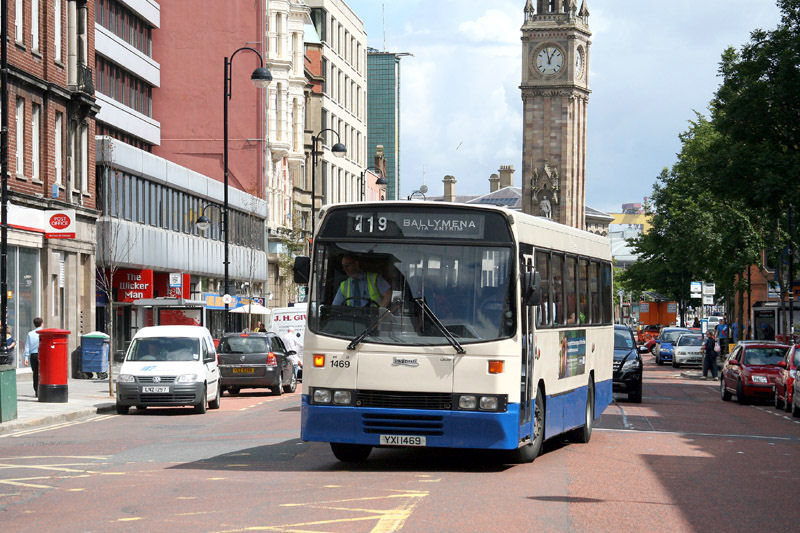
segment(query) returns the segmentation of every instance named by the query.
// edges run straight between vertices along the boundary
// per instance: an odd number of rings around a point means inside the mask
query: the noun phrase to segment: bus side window
[[[551,305],[552,299],[550,293],[550,256],[549,252],[537,251],[535,255],[536,270],[540,276],[540,282],[541,302],[538,308],[537,319],[537,327],[552,325],[552,320]]]

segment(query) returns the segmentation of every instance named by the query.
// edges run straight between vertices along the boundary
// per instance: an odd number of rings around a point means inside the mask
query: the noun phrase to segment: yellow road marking
[[[23,487],[36,488],[49,489],[54,487],[47,485],[42,485],[29,483],[25,483],[13,480],[0,480],[0,483],[6,484],[14,486],[19,486]]]
[[[128,518],[123,518],[117,519],[118,522],[129,521],[137,521],[143,519],[140,517],[132,517]]]
[[[370,520],[377,520],[377,524],[371,531],[375,533],[390,533],[400,530],[415,508],[419,503],[430,492],[412,490],[410,491],[397,491],[399,494],[390,494],[383,496],[363,497],[321,502],[313,502],[301,504],[281,504],[287,507],[307,507],[330,511],[338,511],[354,513],[367,513],[368,516],[325,520],[300,523],[269,526],[257,526],[245,528],[247,530],[265,530],[291,532],[305,531],[297,528],[313,526],[328,525]],[[350,502],[361,502],[394,499],[398,498],[405,500],[398,507],[389,509],[376,509],[358,508],[334,505]]]
[[[78,492],[86,490],[83,488],[71,488],[73,489],[68,489],[68,491],[73,492]]]

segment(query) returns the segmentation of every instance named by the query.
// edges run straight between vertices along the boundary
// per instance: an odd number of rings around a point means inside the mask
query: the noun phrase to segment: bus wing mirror
[[[525,304],[528,306],[538,306],[541,302],[541,282],[539,273],[536,271],[528,271],[530,272],[525,272],[523,280],[524,298]]]
[[[294,278],[294,282],[300,284],[308,284],[310,277],[310,258],[305,256],[296,256],[293,267]]]

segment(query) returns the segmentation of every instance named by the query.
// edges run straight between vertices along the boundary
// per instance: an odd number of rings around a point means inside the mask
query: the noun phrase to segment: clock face
[[[554,46],[545,46],[536,54],[536,67],[538,71],[545,75],[553,75],[559,72],[563,66],[564,56],[560,49]]]
[[[584,66],[584,57],[583,48],[579,47],[577,50],[575,60],[575,77],[579,77],[582,75]]]

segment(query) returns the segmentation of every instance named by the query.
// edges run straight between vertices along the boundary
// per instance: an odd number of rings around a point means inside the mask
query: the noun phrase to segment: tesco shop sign
[[[66,210],[49,210],[45,211],[45,238],[68,239],[73,239],[76,237],[75,230],[75,209],[68,209]]]

